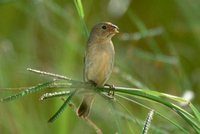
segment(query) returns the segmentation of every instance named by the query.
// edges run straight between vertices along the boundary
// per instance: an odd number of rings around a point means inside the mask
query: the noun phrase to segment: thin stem
[[[27,68],[28,71],[42,75],[50,76],[51,77],[64,80],[68,80],[71,81],[72,79],[65,76],[52,73],[38,70],[29,68]]]
[[[101,130],[93,121],[88,118],[84,118],[90,126],[92,126],[95,130],[97,134],[103,134]]]
[[[65,96],[70,94],[70,91],[62,91],[58,92],[48,93],[43,94],[40,98],[40,100],[44,100],[57,97]]]
[[[148,114],[147,119],[146,117],[145,123],[143,129],[142,134],[147,134],[150,127],[151,122],[153,118],[154,112],[154,110],[151,110]]]

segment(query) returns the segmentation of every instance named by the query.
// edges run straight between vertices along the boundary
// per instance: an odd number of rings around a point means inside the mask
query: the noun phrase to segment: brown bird
[[[99,23],[95,25],[92,29],[88,40],[87,45],[84,61],[85,61],[84,72],[84,81],[86,82],[90,82],[94,84],[98,87],[103,87],[106,83],[108,79],[109,79],[113,69],[115,52],[113,44],[111,38],[117,33],[119,33],[119,28],[115,25],[109,22],[102,22],[104,23]],[[86,118],[89,114],[93,100],[94,100],[94,94],[92,93],[84,96],[83,100],[77,111],[78,116],[81,117]]]

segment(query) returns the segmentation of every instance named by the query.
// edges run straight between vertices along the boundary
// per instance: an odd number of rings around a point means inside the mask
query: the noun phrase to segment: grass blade
[[[50,123],[54,122],[64,111],[67,107],[67,106],[76,92],[76,90],[72,92],[71,92],[69,96],[63,104],[59,109],[48,121]]]
[[[80,17],[80,18],[84,18],[84,13],[82,4],[81,0],[74,0],[75,5],[77,10]]]
[[[155,111],[153,112],[157,114],[155,115],[158,115],[168,121],[179,129],[185,134],[189,134],[189,132],[184,128],[179,125],[172,120],[171,121],[168,117],[167,119],[166,116],[157,111]],[[120,95],[117,94],[118,97],[122,99],[124,99],[128,101],[136,104],[145,108],[149,110],[151,110],[151,108],[150,107],[136,101],[130,98]],[[155,127],[151,127],[156,130],[158,129],[158,128],[154,126]],[[165,132],[163,130],[159,130],[163,133]],[[127,108],[126,107],[122,105],[126,110]],[[132,114],[128,112],[130,116]],[[117,102],[121,105],[119,102],[119,101]],[[126,111],[128,111],[127,109]]]
[[[14,95],[13,95],[0,99],[0,102],[6,102],[15,100],[30,94],[40,91],[44,89],[46,89],[50,87],[53,82],[54,84],[55,80],[54,80],[52,81],[51,81],[44,83],[38,85],[30,88],[28,88]]]
[[[79,16],[81,23],[82,27],[84,30],[85,37],[88,38],[89,37],[89,33],[86,25],[84,19],[84,12],[81,0],[74,0],[74,3]]]
[[[126,115],[118,112],[117,114],[117,118],[119,116],[126,116],[127,117],[128,116],[129,116],[131,121],[133,121],[132,113],[129,111],[127,107],[122,104],[119,100],[116,101],[118,105],[119,104],[127,113]],[[129,122],[129,121],[127,123],[129,127],[129,129],[131,133],[135,133],[135,129],[134,131]],[[134,123],[135,123],[140,126],[140,122],[137,121],[139,120],[134,119]],[[122,117],[124,118],[126,118],[124,117]],[[116,112],[115,111],[115,113],[116,113]],[[134,116],[134,118],[135,118],[135,117]]]
[[[119,116],[117,116],[115,104],[112,102],[110,103],[113,113],[114,111],[115,120],[117,127],[118,132],[115,133],[122,134],[122,131],[120,125],[121,127],[121,125],[120,121]]]
[[[147,119],[146,117],[145,123],[143,129],[142,134],[147,134],[150,127],[151,122],[153,118],[154,112],[154,110],[151,110],[148,114]]]
[[[115,87],[115,92],[116,92],[132,96],[138,96],[142,98],[145,98],[149,100],[154,101],[158,103],[162,104],[168,107],[178,114],[181,117],[197,132],[199,132],[200,130],[200,126],[198,122],[192,114],[188,113],[188,112],[177,105],[164,98],[163,99],[163,94],[155,91],[147,90],[143,90],[131,88]],[[170,99],[180,101],[180,99],[173,99],[175,98],[170,96],[168,99]],[[101,88],[101,90],[106,91],[105,88]],[[166,93],[164,96],[167,97]]]
[[[48,93],[43,94],[40,98],[40,100],[44,100],[57,97],[65,96],[70,94],[70,91],[62,91],[58,92]]]
[[[179,113],[179,114],[183,119],[187,121],[187,123],[191,125],[196,132],[196,133],[200,134],[200,124],[195,122],[195,121],[183,113],[179,111],[176,112]]]
[[[194,114],[197,118],[200,123],[200,113],[197,109],[197,107],[196,109],[192,103],[189,104],[189,105],[192,110]]]

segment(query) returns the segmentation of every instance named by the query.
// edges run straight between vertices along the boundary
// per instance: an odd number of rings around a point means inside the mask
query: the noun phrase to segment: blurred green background
[[[117,86],[132,87],[155,90],[161,92],[183,97],[192,101],[194,105],[198,108],[200,107],[200,99],[198,95],[200,91],[200,63],[199,59],[200,51],[200,1],[196,0],[153,0],[149,1],[145,0],[104,0],[98,1],[92,0],[82,1],[85,17],[84,19],[89,31],[94,24],[104,21],[109,21],[117,25],[120,29],[120,34],[112,38],[116,48],[115,68],[109,82]],[[42,77],[26,71],[28,67],[64,75],[77,80],[82,80],[83,57],[87,38],[84,33],[84,30],[73,0],[0,0],[0,97],[4,97],[20,91],[19,87],[30,87],[49,80],[51,78]],[[12,102],[0,104],[0,134],[42,134],[46,133],[53,134],[92,134],[96,132],[85,121],[78,118],[73,110],[68,108],[54,124],[48,124],[47,121],[52,114],[63,104],[60,98],[42,102],[38,100],[42,93],[40,92]],[[97,97],[91,115],[91,119],[101,128],[104,133],[109,134],[118,132],[119,126],[123,134],[133,133],[137,134],[142,132],[143,123],[149,111],[143,107],[138,105],[136,102],[146,105],[165,115],[168,119],[178,123],[180,126],[186,128],[190,133],[194,133],[191,127],[183,120],[170,110],[160,105],[136,98],[132,98],[135,103],[128,103],[121,99],[119,101],[124,104],[131,113],[126,119],[127,112],[120,106],[116,104],[115,110],[124,116],[119,118],[120,124],[115,124],[116,117],[113,113],[113,109],[109,103],[100,97]],[[155,134],[182,133],[182,131],[161,116],[155,115],[152,123],[152,127],[149,132]],[[75,97],[75,105],[79,103],[81,96]],[[5,89],[7,88],[17,88],[15,89]]]

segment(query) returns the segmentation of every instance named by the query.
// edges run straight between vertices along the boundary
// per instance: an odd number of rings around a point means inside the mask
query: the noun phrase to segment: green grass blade
[[[194,114],[197,118],[200,123],[200,113],[195,106],[191,103],[189,105],[192,110]]]
[[[173,104],[174,103],[170,103],[169,101],[166,101],[163,97],[162,99],[163,94],[160,93],[155,91],[147,90],[141,90],[130,88],[118,88],[114,90],[117,92],[122,93],[123,93],[131,95],[134,95],[149,99],[160,103],[174,110],[174,111],[178,110],[185,113],[186,114],[192,118],[194,117],[189,113],[178,106]]]
[[[87,39],[89,37],[89,33],[86,25],[84,19],[84,12],[81,0],[74,0],[74,3],[79,16],[83,30],[84,30],[84,34]]]
[[[80,17],[80,18],[84,18],[84,13],[82,4],[81,0],[74,0],[75,5],[77,10]]]
[[[131,120],[132,122],[133,119],[132,114],[128,109],[127,107],[122,104],[119,100],[116,101],[117,103],[118,104],[128,113],[125,115],[123,113],[124,116],[129,116],[129,117]],[[135,132],[135,129],[134,131],[130,124],[128,121],[127,125],[128,124],[130,132],[133,133]],[[140,126],[140,123],[136,120],[134,118],[134,123],[135,123]],[[118,112],[117,115],[118,116],[123,116],[122,115],[122,114],[120,115],[119,114]]]
[[[178,59],[174,56],[169,56],[164,54],[158,53],[154,53],[156,54],[149,52],[148,52],[144,50],[137,48],[136,47],[134,52],[135,54],[136,55],[145,60],[154,61],[162,62],[163,63],[172,65],[176,65],[178,63]]]
[[[129,11],[128,14],[129,17],[132,23],[134,23],[139,30],[142,36],[144,36],[144,37],[148,35],[149,33],[149,31],[146,27],[142,20],[138,19],[140,18],[136,16],[133,12]],[[153,50],[155,54],[160,54],[162,53],[155,40],[152,39],[149,45],[152,50]]]
[[[63,104],[59,109],[48,121],[50,123],[54,122],[64,111],[67,107],[67,106],[76,92],[76,90],[72,92],[71,92],[69,96]]]
[[[118,115],[117,117],[116,109],[115,104],[116,103],[111,102],[110,104],[112,108],[112,110],[114,113],[115,120],[117,127],[118,132],[116,133],[121,134],[122,134],[122,131],[120,126],[121,126],[120,120]]]
[[[162,96],[170,99],[181,103],[188,103],[188,100],[185,99],[180,97],[168,94],[162,93],[161,94]]]
[[[1,99],[0,102],[6,102],[15,100],[30,94],[43,90],[48,88],[52,85],[51,84],[55,82],[55,80],[54,80],[52,81],[51,81],[44,83],[38,85],[30,88],[28,88],[14,95],[9,96]]]
[[[143,90],[135,90],[127,88],[118,88],[114,90],[117,92],[122,93],[124,93],[130,95],[138,96],[149,99],[164,105],[168,107],[174,111],[180,116],[189,124],[196,130],[199,130],[200,132],[200,127],[197,123],[193,115],[192,115],[180,107],[166,100],[161,97],[162,95],[161,93],[159,96],[159,92]]]
[[[158,115],[168,121],[175,126],[185,134],[189,134],[189,132],[184,128],[179,125],[172,120],[168,119],[170,118],[165,118],[167,117],[157,111],[153,111],[157,114],[155,115]],[[115,94],[122,99],[124,99],[130,102],[132,102],[145,108],[151,110],[151,108],[134,100],[118,94]],[[165,132],[162,132],[164,130],[160,130],[163,134]],[[157,130],[157,128],[154,129]],[[130,112],[129,114],[131,115]]]
[[[65,96],[70,94],[70,91],[62,91],[58,92],[48,93],[43,94],[40,98],[40,100],[44,100],[57,97]]]
[[[186,123],[189,123],[198,134],[200,134],[200,124],[198,123],[197,123],[189,117],[183,113],[179,111],[177,111],[182,118],[188,122]]]
[[[145,123],[143,129],[142,134],[147,134],[151,124],[152,118],[153,120],[154,110],[150,110],[150,112],[149,112],[147,117],[145,121]]]

